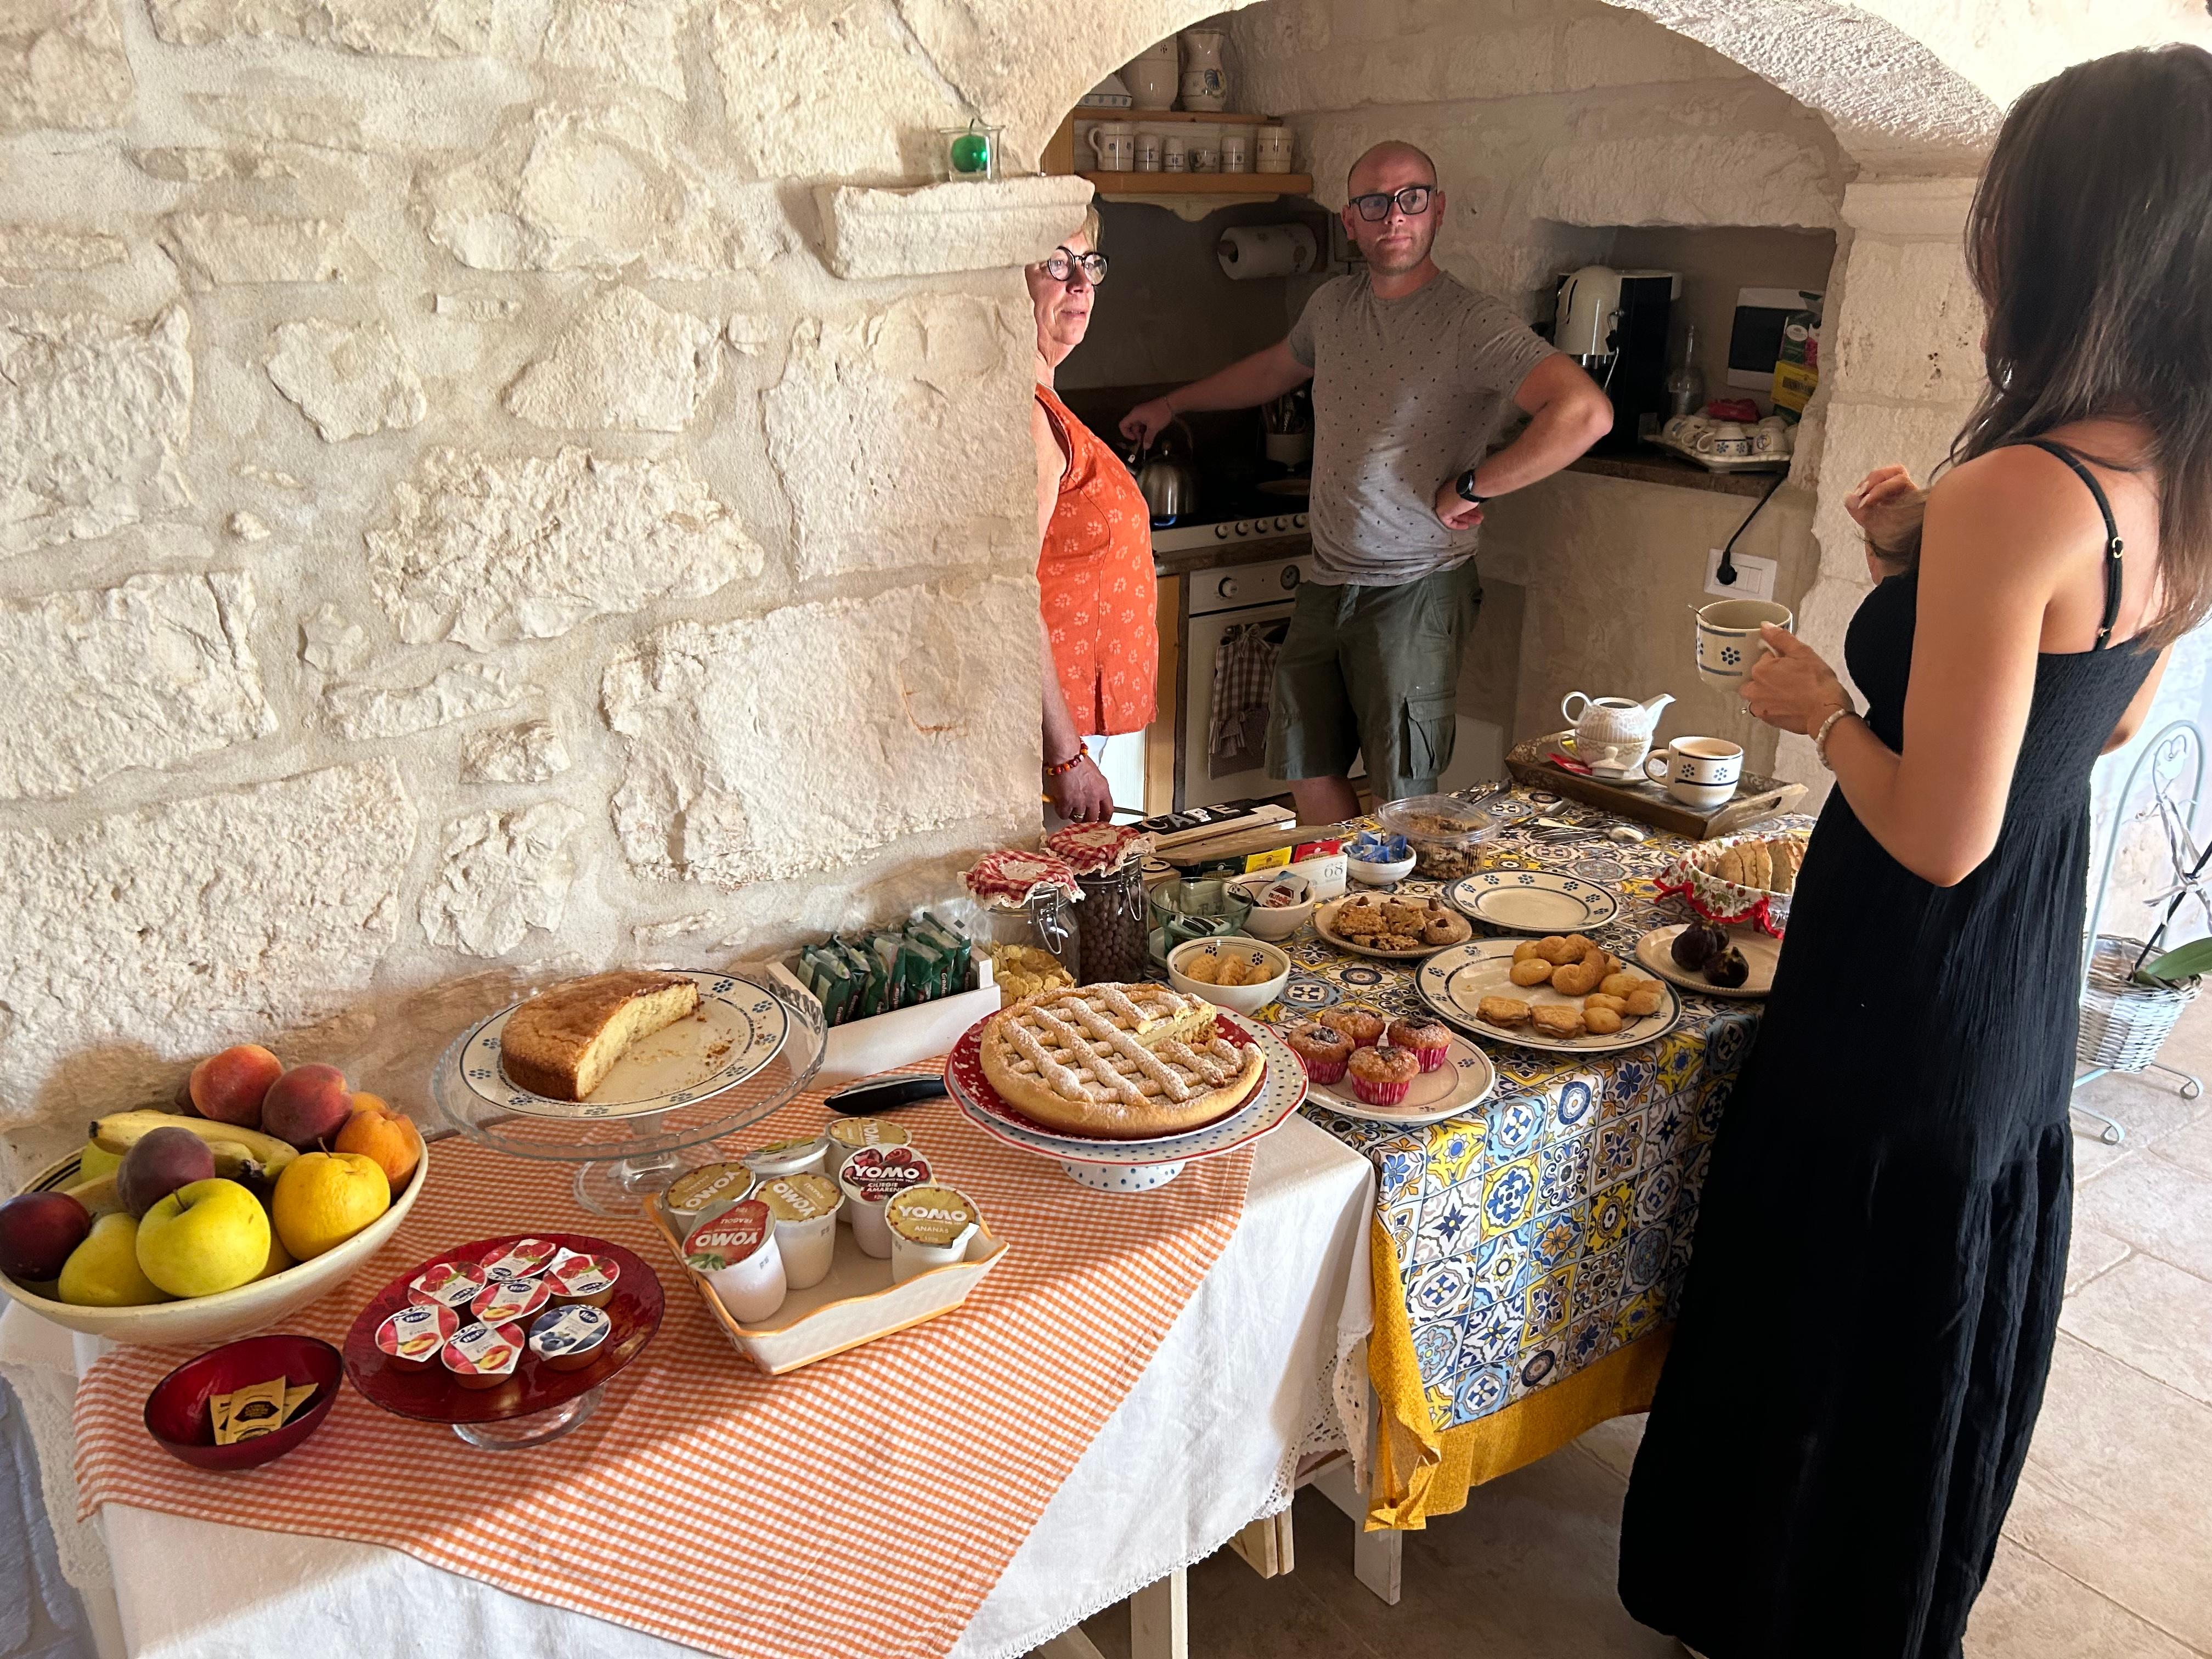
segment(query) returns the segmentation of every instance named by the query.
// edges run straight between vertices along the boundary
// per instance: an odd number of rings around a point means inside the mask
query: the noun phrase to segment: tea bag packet
[[[927,910],[908,927],[926,927],[933,943],[950,955],[949,992],[956,994],[969,988],[972,967],[972,940],[963,928]]]
[[[283,1425],[288,1384],[282,1376],[212,1398],[210,1404],[216,1409],[216,1443],[229,1444],[264,1434]]]
[[[279,1426],[288,1423],[309,1403],[317,1390],[313,1383],[288,1386]]]
[[[823,1006],[826,1024],[839,1025],[852,1018],[856,986],[852,974],[839,954],[823,946],[808,946],[801,951],[802,980]]]

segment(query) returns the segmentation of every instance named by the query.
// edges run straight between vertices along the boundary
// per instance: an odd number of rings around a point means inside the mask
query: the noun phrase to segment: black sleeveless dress
[[[2106,613],[2095,650],[2042,656],[2002,831],[1988,860],[1954,888],[1934,887],[1893,860],[1832,790],[1804,859],[1772,996],[1713,1144],[1675,1336],[1633,1471],[1623,1523],[1619,1590],[1630,1613],[1714,1659],[1954,1659],[2021,1468],[2054,1345],[2071,1219],[2070,1096],[2090,825],[2090,769],[2155,659],[2142,645],[2106,648],[2118,605],[2120,545],[2102,490],[2070,454],[2046,443],[2090,484],[2107,521]],[[1851,622],[1845,655],[1876,735],[1901,753],[1917,580],[1911,574],[1881,582]]]

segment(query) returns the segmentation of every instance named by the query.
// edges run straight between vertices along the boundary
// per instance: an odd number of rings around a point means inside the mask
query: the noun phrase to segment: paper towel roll
[[[1314,268],[1318,252],[1316,235],[1302,223],[1233,228],[1224,232],[1217,245],[1217,257],[1222,270],[1231,279],[1240,280],[1304,274]]]

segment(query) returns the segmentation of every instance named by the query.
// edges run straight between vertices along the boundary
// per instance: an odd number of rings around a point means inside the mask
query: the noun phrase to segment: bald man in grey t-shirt
[[[1181,410],[1251,407],[1312,379],[1316,425],[1310,506],[1316,576],[1300,592],[1278,663],[1267,745],[1269,774],[1290,781],[1302,823],[1330,823],[1355,815],[1358,800],[1347,779],[1355,755],[1363,755],[1376,800],[1431,792],[1451,758],[1461,652],[1480,594],[1472,560],[1483,501],[1536,482],[1572,462],[1611,427],[1611,407],[1599,387],[1498,301],[1463,287],[1430,257],[1446,201],[1431,161],[1413,146],[1389,141],[1371,149],[1352,167],[1343,220],[1369,269],[1328,283],[1313,295],[1285,341],[1128,413],[1121,430],[1146,442]],[[1486,450],[1517,410],[1532,417],[1525,431],[1493,456]]]

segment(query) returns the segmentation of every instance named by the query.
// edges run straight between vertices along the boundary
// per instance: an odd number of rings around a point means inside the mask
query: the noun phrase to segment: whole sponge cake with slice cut
[[[696,1010],[700,1000],[696,983],[686,975],[626,970],[599,975],[562,984],[521,1005],[509,1018],[500,1036],[501,1063],[509,1080],[518,1087],[547,1097],[572,1102],[585,1102],[633,1042],[660,1030]]]

